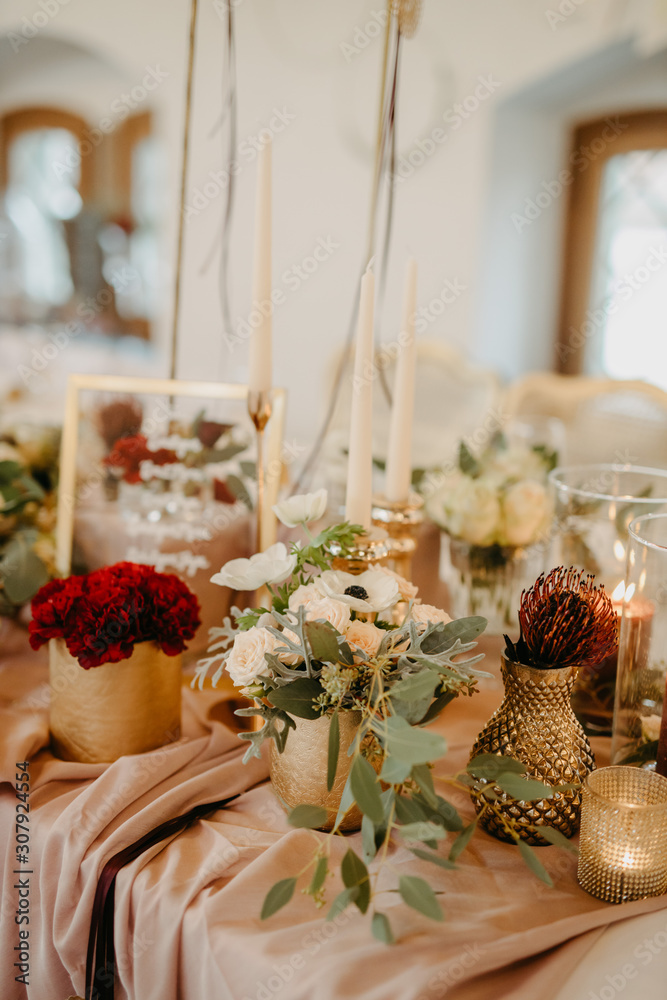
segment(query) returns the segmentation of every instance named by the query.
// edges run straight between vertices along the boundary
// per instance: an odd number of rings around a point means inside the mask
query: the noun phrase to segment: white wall
[[[388,287],[380,325],[384,339],[395,336],[405,256],[410,252],[419,259],[419,304],[427,305],[449,280],[466,288],[423,335],[462,345],[470,354],[510,375],[549,362],[553,332],[553,269],[559,232],[556,212],[551,219],[547,253],[537,278],[546,294],[537,307],[523,263],[540,249],[526,239],[521,247],[489,251],[489,240],[497,238],[506,207],[531,195],[535,166],[511,159],[510,142],[539,151],[537,177],[549,176],[550,159],[562,159],[567,100],[547,115],[548,97],[526,105],[526,97],[546,78],[552,78],[641,28],[645,42],[665,28],[649,20],[643,4],[624,5],[608,0],[425,0],[422,23],[415,38],[404,43],[398,116],[398,152],[404,159],[439,126],[447,139],[397,189]],[[381,40],[375,36],[361,49],[363,25],[375,25],[382,0],[236,0],[239,145],[266,125],[276,108],[294,116],[274,140],[274,284],[285,292],[286,302],[275,309],[275,380],[290,390],[288,436],[311,441],[322,406],[327,364],[345,335],[364,248],[374,140]],[[85,110],[91,123],[104,114],[116,79],[138,83],[146,67],[159,65],[170,75],[151,100],[169,154],[172,213],[166,224],[165,251],[173,259],[188,8],[187,0],[72,0],[58,8],[58,0],[41,0],[59,9],[35,39],[4,55],[0,71],[0,108],[20,100],[20,87],[31,102],[53,79],[35,56],[41,36],[53,35],[78,45],[109,66],[107,85],[93,95],[80,72],[58,73],[57,97]],[[224,195],[220,192],[187,225],[179,371],[183,377],[245,379],[247,344],[229,350],[223,343],[216,263],[203,275],[201,268],[220,231]],[[224,164],[223,134],[209,135],[221,112],[224,40],[223,1],[201,0],[188,202]],[[231,312],[239,321],[249,313],[255,165],[242,148],[232,235]],[[308,256],[320,238],[338,244],[327,260],[299,287],[286,273]],[[40,9],[38,1],[5,0],[0,8],[0,32],[16,31]],[[474,93],[481,79],[492,80],[492,92],[467,119],[442,116]],[[167,286],[160,340],[165,341],[169,325],[170,295]],[[502,209],[489,204],[489,194],[502,190]],[[583,114],[585,102],[572,93],[573,113]],[[507,302],[516,304],[502,321]]]

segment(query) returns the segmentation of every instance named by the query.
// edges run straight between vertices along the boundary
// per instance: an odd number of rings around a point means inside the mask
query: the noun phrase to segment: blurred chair
[[[528,415],[546,415],[559,418],[566,428],[566,450],[559,462],[571,464],[597,462],[643,465],[656,468],[667,468],[667,392],[643,381],[620,381],[603,378],[561,375],[549,373],[533,373],[519,379],[508,387],[504,395],[502,406],[505,415],[510,418]]]

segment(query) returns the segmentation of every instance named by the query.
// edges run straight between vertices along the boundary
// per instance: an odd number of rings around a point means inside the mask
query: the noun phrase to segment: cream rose
[[[346,640],[352,646],[353,650],[358,649],[365,653],[370,659],[376,655],[381,642],[386,633],[370,622],[366,622],[359,620],[354,620],[348,627],[346,633]]]
[[[318,586],[316,581],[301,585],[290,595],[288,605],[290,611],[297,611],[300,606],[304,605],[307,609],[310,604],[321,599],[326,596],[324,591]]]
[[[270,631],[264,628],[253,627],[248,630],[237,634],[226,662],[226,668],[235,686],[240,687],[248,686],[259,676],[269,670],[265,658],[265,653],[274,651],[277,641]]]
[[[514,546],[525,546],[536,541],[548,518],[549,508],[549,500],[546,486],[535,480],[525,480],[512,485],[505,494],[503,503],[504,525],[504,543]]]
[[[501,507],[494,487],[480,479],[470,481],[470,487],[460,514],[460,537],[472,545],[485,546],[494,543],[501,518]]]
[[[452,621],[451,617],[441,609],[432,605],[417,603],[412,606],[411,617],[416,623],[425,625],[430,623],[433,624],[441,623],[446,624]]]
[[[330,622],[338,632],[345,633],[351,617],[349,606],[342,602],[331,598],[325,597],[318,600],[312,601],[307,605],[306,618],[308,621],[323,620]]]

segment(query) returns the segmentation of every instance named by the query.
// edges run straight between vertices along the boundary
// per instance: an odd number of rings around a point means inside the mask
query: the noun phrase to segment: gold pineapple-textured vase
[[[571,707],[570,698],[578,667],[541,669],[509,661],[503,651],[501,668],[505,692],[504,700],[477,738],[471,752],[471,758],[483,754],[509,755],[526,765],[528,776],[551,785],[581,783],[596,766],[589,742]],[[552,798],[531,802],[513,800],[498,788],[499,797],[483,814],[479,824],[498,839],[514,842],[503,825],[503,816],[511,820],[523,839],[530,844],[543,845],[548,842],[528,828],[532,825],[553,827],[569,838],[578,830],[582,789],[554,793]],[[478,813],[482,805],[475,800]]]
[[[320,829],[328,831],[333,828],[353,759],[347,754],[362,721],[361,712],[352,710],[339,711],[339,754],[335,780],[331,790],[327,789],[328,744],[331,716],[326,715],[314,720],[295,718],[296,730],[290,730],[283,753],[279,753],[273,740],[271,746],[270,775],[275,793],[286,809],[291,809],[301,804],[318,805],[327,810],[328,818]],[[358,830],[361,826],[362,815],[355,805],[346,815],[338,828],[343,831]]]

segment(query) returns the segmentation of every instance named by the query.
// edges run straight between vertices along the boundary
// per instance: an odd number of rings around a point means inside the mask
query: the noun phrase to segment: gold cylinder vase
[[[153,642],[138,642],[129,658],[85,670],[70,653],[63,639],[51,639],[49,644],[51,697],[50,714],[51,743],[54,754],[62,759],[90,763],[107,763],[126,755],[149,751],[179,738],[181,723],[181,656],[168,656]]]
[[[503,651],[501,667],[505,693],[504,700],[477,738],[471,752],[471,758],[485,753],[512,757],[526,765],[527,776],[551,785],[582,783],[596,765],[587,736],[571,710],[570,698],[578,667],[541,669],[509,661]],[[548,842],[529,827],[550,826],[570,838],[579,828],[582,788],[554,793],[552,798],[531,802],[513,800],[499,788],[495,788],[499,797],[482,815],[480,825],[498,839],[514,842],[503,823],[503,817],[511,821],[523,840],[532,845],[543,845]],[[478,813],[483,806],[475,799]]]
[[[362,721],[361,712],[352,710],[339,711],[339,751],[336,775],[331,791],[327,790],[328,747],[331,716],[326,715],[314,720],[295,718],[296,729],[289,732],[284,750],[279,754],[274,741],[271,747],[270,774],[274,790],[284,807],[289,810],[301,804],[311,804],[327,809],[327,821],[319,828],[329,832],[334,826],[344,788],[354,759],[347,754]],[[343,831],[359,830],[363,817],[355,805],[347,813],[338,828]]]

